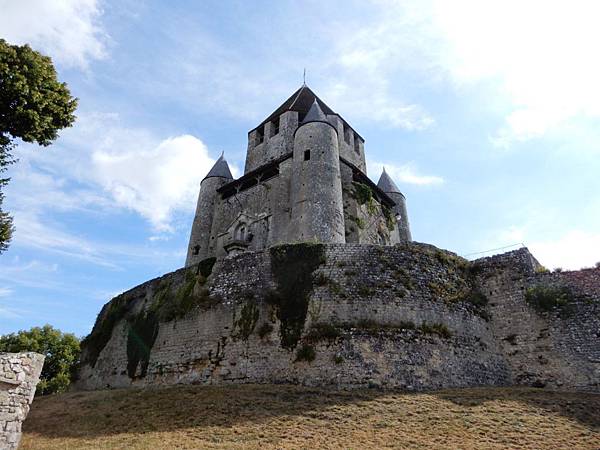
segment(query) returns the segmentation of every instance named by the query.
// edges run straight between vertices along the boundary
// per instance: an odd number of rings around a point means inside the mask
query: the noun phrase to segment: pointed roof
[[[388,193],[402,193],[397,186],[391,178],[387,173],[384,167],[381,175],[377,185],[383,192]]]
[[[325,103],[307,86],[304,84],[296,91],[280,106],[256,127],[252,130],[259,128],[269,121],[272,121],[287,111],[296,111],[300,114],[307,114],[314,102],[316,100],[321,110],[325,116],[330,115],[336,115],[351,128],[352,128],[355,134],[362,138],[340,115],[335,112]]]
[[[222,153],[209,172],[204,178],[204,179],[212,177],[219,177],[229,179],[233,179],[232,175],[227,162],[224,158],[224,154]]]
[[[318,103],[316,98],[315,98],[312,105],[309,110],[302,122],[303,125],[310,122],[321,121],[328,121],[325,115],[321,109]]]

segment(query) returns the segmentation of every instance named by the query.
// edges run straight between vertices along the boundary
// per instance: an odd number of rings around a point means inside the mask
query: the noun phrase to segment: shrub
[[[270,334],[274,329],[272,324],[267,322],[264,322],[258,330],[258,334],[260,338],[263,338]]]
[[[75,335],[62,332],[47,324],[42,327],[34,327],[27,331],[23,330],[16,333],[0,336],[0,352],[19,352],[28,351],[40,353],[46,357],[36,390],[36,394],[42,395],[61,392],[65,391],[68,387],[79,362],[80,348],[80,341]]]
[[[326,323],[314,323],[311,327],[307,335],[306,336],[306,340],[310,342],[316,342],[322,340],[333,340],[341,336],[341,330],[336,326],[332,324]]]
[[[442,338],[449,339],[452,335],[452,334],[445,324],[437,323],[432,324],[422,323],[419,327],[420,331],[425,334],[433,334],[437,335]]]
[[[573,299],[573,295],[569,288],[565,286],[555,286],[537,285],[528,288],[525,293],[525,300],[536,309],[542,311],[548,311],[565,308]]]
[[[308,344],[303,344],[297,351],[296,356],[296,360],[294,361],[303,361],[312,362],[316,358],[316,354],[315,350],[313,346]]]

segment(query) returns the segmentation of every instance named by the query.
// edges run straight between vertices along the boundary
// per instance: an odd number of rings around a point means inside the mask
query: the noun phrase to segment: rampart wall
[[[82,389],[180,383],[293,383],[342,387],[371,386],[410,389],[520,384],[598,390],[598,279],[600,271],[554,274],[536,274],[537,264],[526,249],[471,263],[451,253],[425,244],[407,243],[391,246],[348,244],[302,244],[277,246],[262,252],[247,252],[231,258],[203,262],[197,270],[182,269],[139,286],[119,296],[104,307],[91,334],[83,344],[83,361],[77,384]],[[568,301],[569,317],[562,307],[540,312],[524,298],[529,286],[557,282],[581,289]]]

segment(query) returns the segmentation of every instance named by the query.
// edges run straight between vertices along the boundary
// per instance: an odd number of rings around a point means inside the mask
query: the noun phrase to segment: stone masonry
[[[314,240],[324,243],[359,243],[389,245],[411,240],[411,236],[405,197],[387,174],[383,172],[377,185],[369,179],[366,172],[364,141],[343,118],[328,106],[307,86],[303,86],[248,135],[248,147],[244,174],[235,181],[223,154],[201,182],[186,258],[186,266],[190,266],[208,257],[222,257],[245,251],[260,251],[276,244]]]
[[[22,423],[28,414],[30,405],[34,397],[36,388],[44,361],[44,356],[33,352],[25,353],[0,353],[0,449],[5,450],[17,449],[20,440]]]
[[[107,304],[100,315],[91,336],[105,336],[104,341],[93,350],[91,337],[83,345],[83,363],[77,386],[84,389],[182,383],[292,383],[341,387],[373,386],[414,390],[453,387],[515,384],[599,391],[600,348],[597,344],[600,331],[600,270],[546,274],[536,272],[537,263],[526,249],[471,263],[447,251],[426,244],[407,243],[391,246],[348,244],[315,245],[324,251],[311,274],[304,315],[295,310],[285,318],[285,306],[271,299],[281,286],[276,274],[286,260],[276,259],[279,249],[310,248],[309,244],[287,245],[260,252],[247,252],[217,260],[207,280],[192,268],[182,269],[134,288]],[[527,285],[562,282],[581,289],[581,298],[570,305],[572,312],[563,318],[556,311],[538,312],[523,299]],[[138,326],[140,316],[147,319],[160,300],[185,305],[186,285],[196,305],[175,318],[157,319],[154,328],[146,330]],[[140,336],[145,336],[148,352],[144,360],[134,357]],[[303,275],[294,252],[295,264],[288,268],[299,278]],[[297,322],[300,331],[295,342],[288,339]],[[118,317],[109,315],[121,304]]]

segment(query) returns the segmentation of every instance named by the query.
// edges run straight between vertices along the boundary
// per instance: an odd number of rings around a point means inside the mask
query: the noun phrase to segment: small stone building
[[[325,243],[359,243],[389,245],[411,240],[410,231],[404,196],[384,170],[377,185],[366,174],[364,139],[338,114],[326,105],[308,86],[304,85],[248,134],[248,146],[244,174],[235,181],[226,161],[222,155],[202,181],[186,259],[186,266],[192,265],[208,257],[220,257],[248,250],[257,251],[279,243],[314,241]]]

